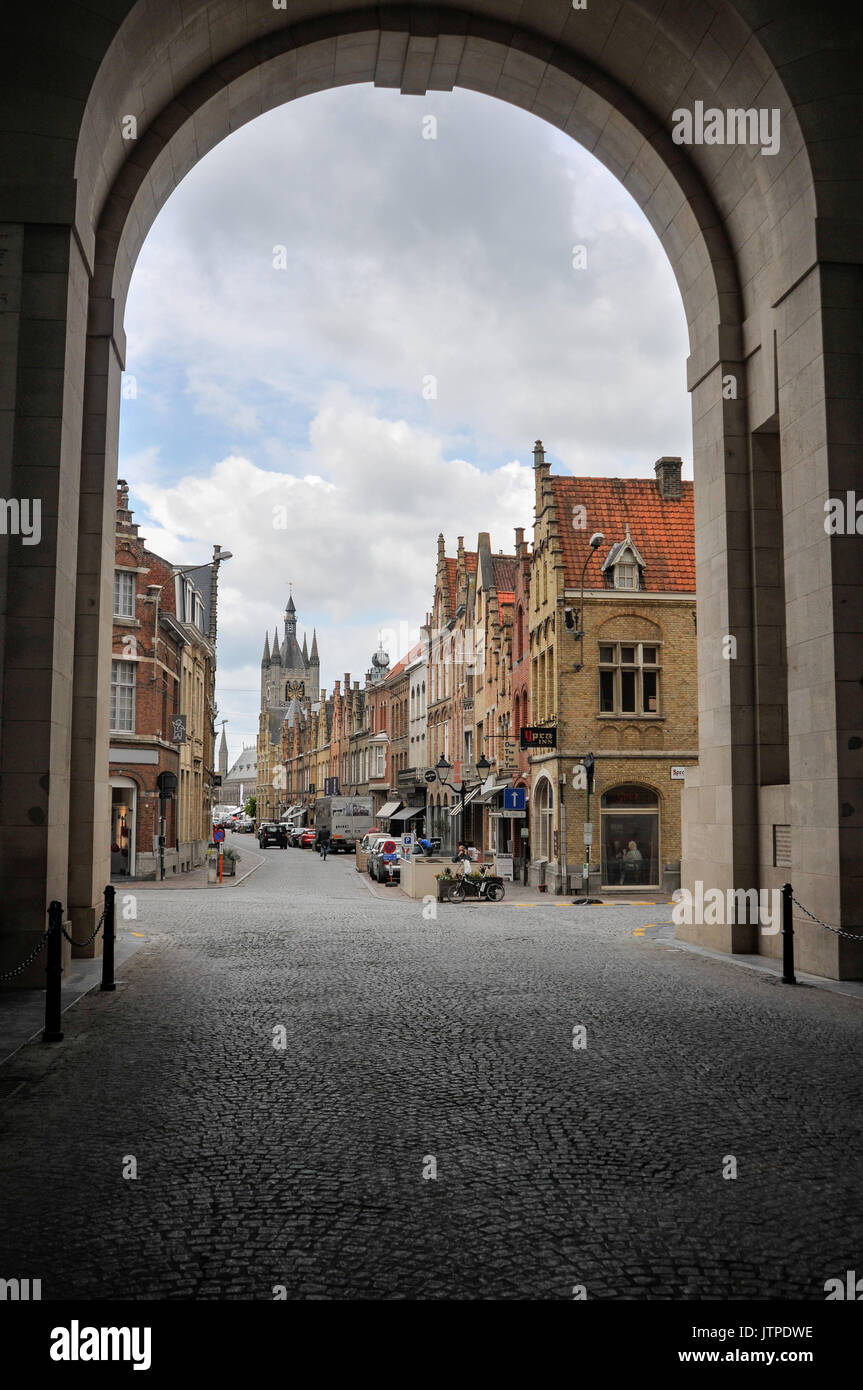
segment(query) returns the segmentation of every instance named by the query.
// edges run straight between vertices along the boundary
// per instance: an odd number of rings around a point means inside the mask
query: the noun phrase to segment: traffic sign
[[[505,810],[520,811],[524,811],[526,804],[526,788],[522,787],[515,788],[505,788],[503,795],[503,806]]]
[[[432,768],[428,768],[424,774],[424,779],[426,783],[434,783],[437,779],[436,771]]]
[[[213,830],[213,841],[218,844],[225,840],[225,830],[220,827]]]

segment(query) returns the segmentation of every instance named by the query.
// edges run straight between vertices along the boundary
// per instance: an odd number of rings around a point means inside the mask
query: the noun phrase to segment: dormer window
[[[612,545],[601,570],[607,587],[627,591],[636,591],[644,588],[643,576],[646,566],[643,558],[632,540],[627,526],[625,539]]]

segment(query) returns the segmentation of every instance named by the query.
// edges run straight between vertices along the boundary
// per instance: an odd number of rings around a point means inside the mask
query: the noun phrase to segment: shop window
[[[609,887],[644,886],[659,886],[659,843],[660,823],[658,794],[651,789],[634,785],[624,785],[609,790],[601,797],[602,884]]]

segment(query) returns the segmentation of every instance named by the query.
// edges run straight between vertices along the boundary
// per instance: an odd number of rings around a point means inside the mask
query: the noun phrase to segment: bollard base
[[[109,983],[103,983],[99,986],[101,991],[114,991],[116,988],[116,983],[113,982]]]
[[[50,1031],[44,1030],[42,1036],[41,1041],[44,1043],[49,1043],[62,1041],[64,1037],[64,1033],[61,1031]]]

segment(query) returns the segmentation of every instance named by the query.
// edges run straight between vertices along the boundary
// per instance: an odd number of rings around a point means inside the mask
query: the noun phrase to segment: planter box
[[[447,901],[451,901],[451,890],[458,884],[459,880],[455,878],[447,880],[438,880],[437,885],[438,891],[437,896],[437,900],[441,902]]]

